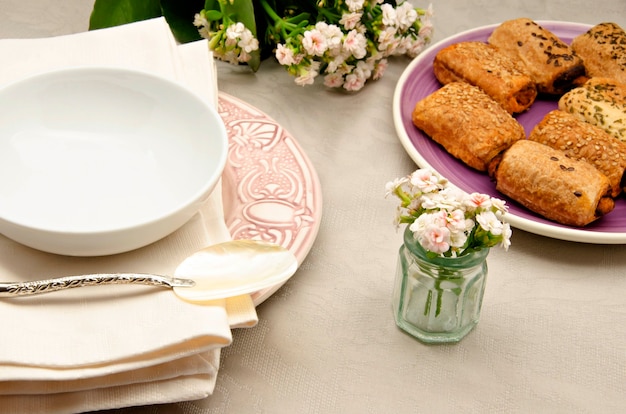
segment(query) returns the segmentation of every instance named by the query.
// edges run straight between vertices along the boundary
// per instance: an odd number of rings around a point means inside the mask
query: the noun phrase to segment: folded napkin
[[[253,303],[248,295],[200,306],[181,301],[170,289],[126,285],[89,287],[38,296],[0,300],[0,310],[3,320],[2,344],[0,348],[0,413],[72,413],[122,407],[199,399],[210,395],[214,389],[221,348],[232,343],[231,328],[255,326],[257,319]],[[205,40],[177,46],[164,19],[159,18],[108,29],[43,39],[0,39],[0,55],[7,57],[0,66],[0,85],[42,71],[71,66],[100,65],[134,68],[151,72],[185,84],[212,102],[217,104],[217,88],[215,66]],[[92,258],[59,256],[34,250],[0,236],[0,274],[3,281],[34,280],[75,274],[129,272],[172,274],[185,258],[201,248],[231,238],[224,222],[220,183],[200,212],[175,233],[142,249],[118,255]]]

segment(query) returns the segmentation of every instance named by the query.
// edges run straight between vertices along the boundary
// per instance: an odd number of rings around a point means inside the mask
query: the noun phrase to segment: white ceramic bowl
[[[204,100],[177,83],[146,73],[119,68],[83,67],[48,72],[15,82],[0,89],[0,233],[27,246],[53,253],[76,256],[100,256],[130,251],[161,239],[179,228],[195,214],[217,184],[226,164],[228,139],[224,125],[216,110]]]

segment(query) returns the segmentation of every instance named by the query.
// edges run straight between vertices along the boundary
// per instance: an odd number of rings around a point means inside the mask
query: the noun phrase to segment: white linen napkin
[[[180,300],[169,289],[126,285],[89,287],[33,297],[0,300],[0,310],[3,320],[2,344],[0,348],[0,413],[72,413],[122,407],[200,399],[211,394],[215,385],[221,348],[232,343],[230,328],[254,326],[258,319],[250,296],[231,298],[203,306],[193,305]],[[177,46],[164,19],[159,18],[108,29],[44,39],[0,39],[0,55],[7,57],[0,66],[0,85],[42,71],[70,66],[99,65],[127,67],[148,71],[184,83],[213,102],[217,103],[217,87],[214,63],[205,40]],[[142,249],[118,255],[92,258],[59,256],[34,250],[0,236],[0,276],[3,281],[32,280],[76,274],[126,272],[173,274],[177,266],[186,257],[202,247],[230,239],[223,215],[220,183],[201,211],[175,233]]]

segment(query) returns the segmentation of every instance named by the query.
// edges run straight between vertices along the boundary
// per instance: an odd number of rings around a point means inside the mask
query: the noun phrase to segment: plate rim
[[[299,268],[315,243],[320,228],[323,208],[322,200],[323,198],[321,184],[316,170],[313,164],[294,136],[281,126],[282,133],[280,138],[282,141],[289,140],[289,146],[292,152],[298,155],[298,165],[303,168],[306,181],[313,198],[312,221],[309,235],[306,239],[306,243],[294,244],[277,242],[289,250],[296,256]],[[241,99],[219,90],[218,99],[228,101],[249,112],[252,118],[271,122],[279,126],[281,125],[266,113]],[[293,276],[273,286],[254,293],[251,296],[255,306],[259,305],[271,296]],[[225,218],[227,228],[232,237],[232,228],[234,219],[245,220],[239,216],[229,219],[227,214]],[[240,203],[239,206],[244,205],[238,196],[234,203]],[[253,136],[250,142],[252,148],[256,142]],[[228,162],[224,174],[230,172]],[[229,134],[229,149],[231,144],[231,138]],[[254,223],[246,222],[250,226],[254,226]],[[231,177],[235,183],[236,177]],[[269,240],[276,243],[276,240]]]
[[[417,57],[410,62],[399,78],[394,91],[392,104],[393,120],[397,135],[404,149],[415,163],[422,168],[429,168],[435,170],[430,164],[419,152],[412,143],[403,125],[401,109],[401,100],[405,83],[419,64],[431,53],[456,40],[471,35],[484,32],[498,27],[501,23],[496,23],[466,30],[440,40],[426,49]],[[577,228],[563,227],[556,224],[546,224],[522,217],[510,212],[507,215],[507,221],[514,227],[535,234],[561,240],[595,244],[622,244],[626,242],[626,232],[613,232],[591,231]],[[570,28],[584,32],[594,25],[583,23],[549,20],[535,20],[538,24],[548,27],[566,25]]]

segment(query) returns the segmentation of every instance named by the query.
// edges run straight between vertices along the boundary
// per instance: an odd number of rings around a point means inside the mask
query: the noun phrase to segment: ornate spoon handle
[[[195,285],[194,281],[189,279],[175,278],[159,275],[135,273],[114,273],[112,274],[96,274],[69,276],[44,280],[23,282],[0,282],[0,297],[8,297],[32,295],[45,293],[79,287],[116,284],[136,284],[157,286],[169,288],[178,287],[190,287]]]

